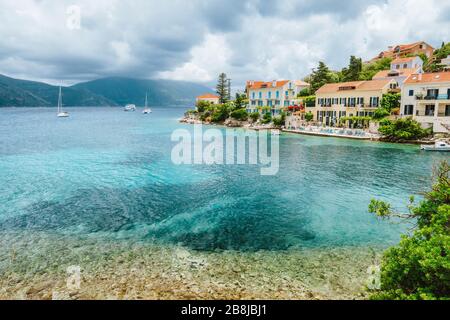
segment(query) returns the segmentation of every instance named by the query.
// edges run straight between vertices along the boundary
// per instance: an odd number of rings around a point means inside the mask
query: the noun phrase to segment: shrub
[[[275,126],[280,127],[284,125],[286,120],[286,116],[285,113],[282,113],[278,116],[273,118],[272,120]]]
[[[248,111],[247,113],[246,109],[237,109],[231,113],[231,117],[237,120],[244,121],[246,121],[248,118]]]
[[[426,193],[422,202],[418,206],[414,206],[414,198],[410,198],[409,214],[399,214],[392,211],[390,205],[382,201],[372,200],[368,210],[381,218],[399,217],[417,220],[417,226],[412,235],[404,235],[398,245],[386,251],[383,257],[381,269],[381,287],[372,297],[372,299],[418,299],[422,300],[433,299],[450,299],[450,181],[449,177],[450,167],[448,162],[443,161],[437,170],[436,181],[431,191]]]
[[[312,121],[314,117],[313,113],[311,112],[307,112],[305,115],[305,120],[308,122]]]
[[[310,88],[305,88],[303,89],[299,92],[298,97],[305,97],[310,96],[311,92]]]
[[[258,119],[259,121],[260,115],[260,113],[258,112],[254,112],[250,114],[249,117],[253,120],[251,121],[256,122]]]
[[[272,122],[272,114],[268,112],[264,114],[263,117],[262,121],[260,121],[264,124],[267,124],[271,122]]]
[[[380,120],[385,118],[389,116],[390,114],[390,112],[383,108],[378,108],[374,113],[372,117],[372,119],[376,120]]]
[[[201,113],[203,112],[211,106],[211,103],[207,101],[198,101],[196,104],[197,111]]]
[[[379,132],[384,136],[384,138],[390,141],[411,140],[416,140],[427,136],[432,132],[427,129],[423,129],[418,122],[409,118],[402,118],[397,120],[392,121],[385,119],[380,122]]]
[[[308,96],[303,98],[303,101],[306,107],[313,107],[315,106],[316,98],[315,96]]]

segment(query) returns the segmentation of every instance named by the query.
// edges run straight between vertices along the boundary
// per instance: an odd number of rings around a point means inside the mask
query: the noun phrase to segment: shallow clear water
[[[53,109],[39,109],[0,108],[0,232],[38,232],[125,241],[136,241],[178,244],[201,250],[225,249],[246,250],[268,249],[273,250],[301,247],[363,245],[388,245],[397,242],[404,226],[379,221],[366,211],[371,198],[387,199],[401,209],[405,207],[409,195],[421,192],[429,186],[432,165],[449,156],[442,154],[421,152],[417,146],[387,144],[332,138],[286,135],[280,136],[280,170],[277,176],[261,176],[259,166],[175,166],[169,157],[174,143],[170,141],[172,130],[179,128],[193,130],[191,126],[177,123],[185,108],[154,108],[153,114],[127,113],[118,108],[73,108],[69,119],[57,119]]]

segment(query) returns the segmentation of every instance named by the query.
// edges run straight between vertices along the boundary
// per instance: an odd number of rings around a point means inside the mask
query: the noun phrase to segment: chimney
[[[277,83],[277,81],[275,80],[273,80],[272,85],[274,87],[276,87]]]

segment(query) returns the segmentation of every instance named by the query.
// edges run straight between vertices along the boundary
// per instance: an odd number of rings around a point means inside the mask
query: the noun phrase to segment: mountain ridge
[[[187,81],[165,80],[139,79],[123,77],[108,77],[80,83],[71,86],[63,87],[63,100],[64,106],[70,107],[75,106],[122,106],[130,103],[138,105],[144,105],[145,95],[148,92],[148,100],[150,105],[166,106],[173,105],[183,105],[190,104],[195,102],[195,97],[203,93],[213,92],[211,89],[203,85]],[[58,97],[58,93],[59,87],[41,82],[28,80],[17,79],[0,74],[0,107],[45,107],[56,106]]]

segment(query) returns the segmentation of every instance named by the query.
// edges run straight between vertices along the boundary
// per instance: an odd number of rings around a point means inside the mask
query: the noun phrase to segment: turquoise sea
[[[70,108],[71,116],[67,119],[57,119],[53,109],[39,108],[30,109],[8,108],[0,111],[0,231],[30,232],[37,231],[55,234],[73,234],[91,237],[178,244],[198,250],[230,249],[241,250],[281,250],[293,247],[330,246],[376,244],[392,244],[398,241],[402,226],[379,221],[366,211],[371,198],[387,199],[399,208],[405,208],[409,195],[420,193],[430,185],[431,167],[447,155],[422,152],[417,146],[389,144],[286,134],[280,138],[280,170],[277,176],[261,176],[259,167],[246,165],[223,166],[187,165],[177,166],[171,163],[171,150],[175,143],[170,140],[171,133],[178,128],[193,130],[191,126],[177,123],[185,108],[155,108],[153,114],[146,116],[139,112],[127,113],[118,108]]]
[[[188,267],[202,265],[199,261],[209,261],[211,276],[205,276],[207,283],[214,284],[213,277],[227,268],[228,279],[236,280],[235,265],[243,264],[241,277],[252,277],[259,272],[273,272],[267,277],[279,285],[279,278],[292,274],[287,285],[301,275],[299,288],[312,279],[330,279],[312,275],[298,259],[284,253],[324,249],[384,247],[395,244],[408,226],[378,220],[366,211],[371,198],[387,200],[400,210],[405,210],[410,195],[418,194],[430,187],[432,167],[448,155],[420,151],[418,146],[285,134],[280,137],[280,170],[276,176],[260,176],[260,166],[242,165],[174,165],[171,160],[171,150],[175,144],[170,138],[173,131],[179,128],[193,130],[193,126],[177,122],[187,108],[153,108],[153,113],[147,116],[139,112],[127,113],[118,108],[69,108],[70,118],[58,120],[52,108],[0,108],[0,270],[4,276],[0,283],[0,296],[11,297],[33,281],[42,282],[41,276],[51,279],[52,269],[63,273],[68,264],[79,263],[86,269],[96,263],[103,264],[108,271],[97,266],[89,269],[101,274],[123,269],[116,267],[123,259],[111,253],[116,246],[133,246],[138,244],[147,248],[179,248],[172,252],[178,257],[200,254]],[[174,275],[160,279],[162,289],[179,285],[172,282],[185,264],[174,263],[172,258],[165,260],[153,252],[141,251],[142,264],[153,270],[172,270]],[[350,281],[354,274],[366,273],[356,255],[354,263],[345,260],[353,255],[349,250],[340,261],[355,269],[340,272]],[[334,287],[327,282],[318,290],[334,297],[340,294],[342,281]],[[325,267],[331,258],[322,258],[322,252],[310,267],[314,270]],[[139,259],[130,255],[130,249],[121,249],[132,264]],[[266,295],[250,294],[244,297],[273,297],[268,290]],[[352,283],[347,285],[349,292],[361,284]],[[91,286],[94,293],[100,286],[96,283]],[[215,292],[225,292],[217,284]],[[250,265],[260,268],[252,272]],[[239,292],[234,286],[229,292]],[[334,261],[329,268],[337,268]],[[155,274],[144,279],[155,279]],[[128,276],[124,282],[132,283]]]

